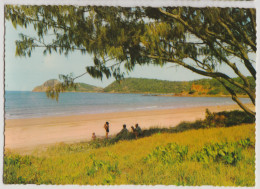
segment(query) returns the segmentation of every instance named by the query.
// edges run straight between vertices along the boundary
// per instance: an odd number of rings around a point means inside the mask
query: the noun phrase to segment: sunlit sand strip
[[[128,129],[137,122],[143,129],[153,127],[172,127],[183,121],[193,121],[197,119],[203,119],[205,116],[205,110],[207,107],[211,111],[222,111],[226,110],[239,109],[238,105],[226,105],[224,106],[219,106],[183,108],[166,110],[133,111],[131,112],[121,112],[97,114],[75,115],[71,116],[55,117],[48,117],[24,119],[20,119],[6,120],[5,129],[5,148],[17,151],[22,153],[31,151],[37,147],[49,145],[62,142],[66,143],[70,143],[90,140],[93,132],[95,132],[98,137],[104,137],[105,133],[103,126],[106,121],[110,121],[110,136],[118,133],[121,129],[123,124],[126,124]],[[253,109],[253,105],[249,107]]]

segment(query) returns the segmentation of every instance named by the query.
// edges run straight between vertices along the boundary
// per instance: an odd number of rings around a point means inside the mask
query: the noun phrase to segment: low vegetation
[[[23,184],[27,183],[40,184],[71,184],[90,185],[107,184],[111,185],[126,184],[131,184],[152,185],[156,184],[173,185],[205,185],[238,186],[255,186],[255,127],[254,120],[250,120],[243,114],[244,119],[235,120],[236,116],[242,113],[238,111],[212,113],[207,110],[207,115],[205,119],[190,123],[182,123],[176,127],[167,129],[157,128],[153,128],[143,131],[143,135],[136,140],[132,134],[122,138],[118,137],[114,137],[110,139],[99,140],[74,144],[59,144],[49,147],[44,153],[37,151],[30,155],[22,156],[9,151],[5,151],[4,162],[4,183],[9,184]],[[220,121],[218,117],[220,117],[225,120]]]
[[[104,87],[104,92],[132,93],[151,93],[156,94],[160,93],[165,94],[170,93],[178,95],[178,94],[182,95],[227,95],[229,94],[223,86],[217,80],[213,79],[202,79],[190,81],[166,81],[154,79],[132,78],[127,78],[119,82],[114,82],[105,88]],[[240,89],[234,87],[227,83],[227,85],[235,91],[239,95],[245,95],[244,91]],[[255,82],[252,77],[248,77],[252,90],[255,90]],[[234,78],[235,81],[242,84],[242,80],[238,78]]]
[[[167,81],[154,79],[134,78],[126,78],[119,82],[116,81],[104,88],[98,87],[91,85],[83,83],[75,83],[75,87],[70,87],[65,90],[67,92],[97,92],[120,93],[139,93],[162,94],[188,95],[196,95],[198,96],[205,95],[211,96],[218,95],[227,95],[229,94],[226,90],[217,80],[213,79],[202,79],[190,81]],[[33,90],[35,92],[44,92],[49,88],[47,87],[52,87],[60,81],[52,79],[45,82],[43,85],[35,87]],[[248,77],[252,90],[255,90],[255,82],[252,77]],[[245,93],[240,89],[229,86],[239,95],[245,95]],[[233,79],[239,83],[243,82],[238,78]]]
[[[76,84],[75,88],[71,87],[66,90],[66,91],[71,92],[102,92],[103,90],[103,88],[94,86],[92,85],[87,84],[83,83],[76,83]]]

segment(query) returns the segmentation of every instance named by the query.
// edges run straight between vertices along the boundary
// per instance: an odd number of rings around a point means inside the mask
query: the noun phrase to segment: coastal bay
[[[220,106],[206,106],[171,109],[156,110],[136,111],[117,112],[109,113],[88,114],[64,116],[49,116],[37,118],[15,119],[9,119],[5,120],[5,148],[24,154],[30,153],[35,149],[40,148],[44,148],[48,146],[63,142],[64,143],[72,143],[90,140],[93,132],[95,132],[98,138],[104,138],[105,134],[105,131],[103,127],[106,121],[110,121],[110,131],[109,136],[115,135],[117,133],[121,130],[123,124],[126,124],[128,129],[133,125],[137,123],[144,129],[154,127],[173,127],[183,121],[194,121],[198,119],[203,119],[205,116],[205,110],[207,107],[210,111],[215,112],[229,110],[239,109],[238,105],[222,105]]]

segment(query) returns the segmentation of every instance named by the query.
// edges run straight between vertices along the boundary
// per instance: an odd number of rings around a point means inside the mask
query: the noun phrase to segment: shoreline
[[[173,127],[183,121],[194,121],[198,119],[204,119],[206,107],[212,112],[225,111],[240,109],[237,105],[222,105],[220,106],[206,106],[156,110],[146,110],[122,112],[103,113],[95,114],[72,115],[66,116],[53,116],[37,118],[17,119],[5,119],[5,149],[9,149],[12,151],[16,151],[20,153],[25,153],[30,152],[37,148],[47,147],[48,146],[59,143],[74,143],[83,141],[87,141],[91,139],[92,132],[95,132],[98,138],[103,138],[105,135],[104,124],[107,120],[110,124],[110,129],[109,136],[115,135],[122,129],[122,125],[126,124],[129,131],[131,126],[137,123],[141,126],[142,129],[147,129],[153,127]],[[253,109],[253,106],[249,107]]]
[[[33,117],[15,118],[6,118],[5,116],[5,121],[10,120],[20,120],[37,119],[41,119],[45,118],[49,119],[54,118],[62,118],[74,116],[80,116],[97,115],[123,113],[141,112],[156,111],[167,111],[181,109],[197,108],[201,108],[205,107],[205,109],[208,107],[214,107],[231,106],[237,106],[237,104],[228,104],[226,105],[214,105],[204,106],[206,105],[200,106],[188,106],[184,107],[168,108],[155,109],[151,108],[136,109],[125,111],[111,111],[99,113],[90,113],[92,112],[86,113],[66,114],[56,115],[46,115],[37,117]],[[252,105],[250,104],[246,104],[250,106]],[[166,97],[168,97],[167,95]],[[171,97],[170,95],[169,97]]]
[[[196,94],[184,94],[180,93],[174,94],[176,93],[160,93],[142,92],[112,92],[94,91],[65,91],[62,93],[95,93],[112,94],[138,94],[148,96],[155,96],[172,97],[231,97],[231,95],[227,94],[228,95],[222,94],[211,95],[205,94],[200,94],[202,95]],[[237,94],[237,97],[240,98],[250,98],[246,95]],[[45,93],[45,91],[26,91],[28,92],[41,93]]]

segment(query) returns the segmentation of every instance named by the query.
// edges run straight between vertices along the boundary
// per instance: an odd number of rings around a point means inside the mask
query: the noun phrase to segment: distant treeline
[[[118,93],[138,93],[159,94],[163,94],[186,95],[230,95],[226,90],[217,80],[213,79],[202,79],[190,81],[169,81],[153,79],[133,78],[126,78],[120,81],[116,81],[104,88],[98,87],[91,85],[83,83],[76,83],[76,88],[69,88],[65,91],[70,92],[97,92]],[[43,92],[49,87],[53,86],[60,81],[52,79],[47,81],[43,85],[35,87],[33,90],[35,92]],[[255,91],[255,85],[256,87],[255,81],[252,77],[248,77],[251,89]],[[226,84],[230,87],[239,95],[243,95],[246,93],[238,88],[233,88],[230,84]],[[240,83],[243,81],[239,78],[235,78],[234,80]]]
[[[66,91],[71,92],[102,92],[103,90],[103,88],[94,86],[92,85],[87,84],[83,83],[76,83],[76,87],[75,88],[71,87],[66,90]]]
[[[226,90],[217,80],[213,79],[202,79],[190,81],[168,81],[153,79],[131,78],[127,78],[119,82],[116,81],[111,84],[105,88],[104,88],[103,92],[128,93],[139,93],[174,94],[178,94],[183,95],[187,94],[200,95],[227,95],[229,94]],[[252,77],[248,77],[251,89],[255,90],[255,81]],[[242,95],[246,93],[239,88],[235,88],[228,84],[232,89],[236,91],[236,93]],[[235,78],[235,82],[236,81],[240,83],[243,81],[239,78]]]

